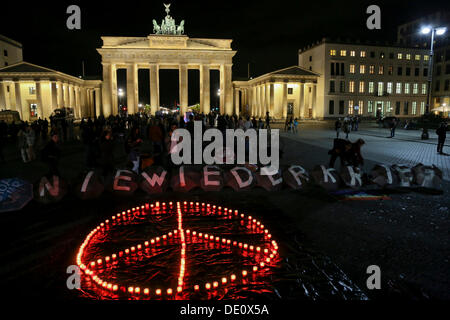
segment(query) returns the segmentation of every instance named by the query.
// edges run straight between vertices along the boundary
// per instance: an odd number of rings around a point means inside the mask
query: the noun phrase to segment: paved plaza
[[[349,134],[349,139],[353,142],[360,138],[364,139],[366,143],[362,149],[362,156],[367,160],[364,166],[365,172],[369,172],[373,163],[396,164],[405,164],[413,166],[419,163],[427,165],[435,165],[442,170],[444,179],[450,181],[450,156],[441,155],[436,152],[437,137],[433,130],[430,130],[430,140],[420,140],[421,131],[417,130],[411,130],[397,129],[396,134],[394,138],[387,138],[390,134],[389,129],[378,128],[376,124],[371,122],[362,124],[357,132],[354,131]],[[280,136],[287,139],[292,140],[311,146],[318,147],[318,149],[310,152],[306,157],[300,156],[301,160],[305,162],[305,166],[313,165],[312,160],[327,163],[327,152],[333,145],[333,140],[336,136],[333,123],[321,121],[306,121],[299,124],[299,132],[295,134],[282,130]],[[450,153],[449,139],[445,143],[444,152]],[[277,124],[275,127],[283,129],[284,125]],[[345,134],[341,132],[339,138],[345,138]],[[287,156],[290,161],[294,160],[288,153]]]

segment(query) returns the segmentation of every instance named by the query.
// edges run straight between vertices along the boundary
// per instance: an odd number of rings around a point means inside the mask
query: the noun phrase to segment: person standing
[[[27,150],[28,160],[31,161],[35,159],[34,145],[35,145],[36,136],[35,132],[31,126],[28,126],[25,133],[26,142],[27,146]]]
[[[111,130],[107,129],[102,135],[100,145],[101,157],[100,161],[102,168],[102,173],[104,177],[106,177],[114,172],[114,143],[112,134]]]
[[[269,112],[266,112],[265,122],[266,124],[266,129],[270,129],[270,116]]]
[[[341,118],[338,118],[338,120],[336,120],[335,124],[336,138],[339,138],[340,133],[342,125],[341,120]]]
[[[440,154],[444,154],[443,149],[445,142],[446,138],[446,134],[448,130],[448,128],[447,123],[443,122],[444,123],[441,123],[439,127],[436,131],[436,133],[438,136],[437,152]]]
[[[45,146],[42,151],[42,160],[47,164],[49,169],[48,173],[48,177],[50,177],[54,175],[59,176],[59,174],[58,165],[61,151],[58,145],[59,139],[59,137],[57,133],[52,133],[52,134],[49,141]]]
[[[295,118],[294,121],[293,125],[294,133],[298,133],[298,125],[299,123],[297,118]]]
[[[398,124],[398,122],[396,118],[394,118],[391,123],[390,126],[391,133],[390,137],[393,138],[395,135],[395,130]]]

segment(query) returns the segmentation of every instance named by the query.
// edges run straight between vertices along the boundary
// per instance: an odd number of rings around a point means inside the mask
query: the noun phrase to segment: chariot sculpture
[[[153,33],[155,34],[168,35],[180,35],[184,34],[184,20],[182,20],[180,24],[176,25],[175,19],[172,18],[169,13],[170,13],[170,5],[172,4],[164,4],[165,8],[166,16],[162,21],[160,26],[156,21],[157,20],[153,20]]]

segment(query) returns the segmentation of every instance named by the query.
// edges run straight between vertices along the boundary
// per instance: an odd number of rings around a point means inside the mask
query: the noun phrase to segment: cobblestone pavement
[[[394,139],[388,138],[388,130],[369,127],[362,127],[360,131],[350,133],[349,138],[352,142],[360,138],[364,139],[366,143],[362,150],[362,154],[365,159],[378,163],[391,164],[404,164],[413,166],[419,163],[427,165],[435,165],[442,170],[444,179],[450,181],[450,156],[442,155],[437,153],[434,134],[430,133],[431,139],[424,142],[415,137],[419,131],[413,131],[399,130]],[[330,123],[312,122],[310,123],[301,123],[297,134],[283,131],[279,132],[281,137],[297,141],[306,144],[322,148],[324,156],[322,158],[326,159],[327,151],[333,146],[333,140],[336,136],[335,131],[331,128]],[[364,170],[368,171],[372,168],[365,164]],[[447,142],[444,152],[450,152]],[[339,138],[345,138],[345,134],[341,133]]]

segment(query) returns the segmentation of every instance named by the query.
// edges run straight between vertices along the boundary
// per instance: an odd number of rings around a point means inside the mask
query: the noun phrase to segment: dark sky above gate
[[[24,60],[77,76],[81,74],[81,62],[85,61],[86,75],[101,77],[101,61],[96,49],[102,45],[100,36],[146,36],[152,32],[152,19],[156,19],[159,24],[165,15],[163,3],[171,3],[171,16],[175,18],[178,24],[184,18],[186,34],[191,37],[229,38],[234,40],[231,47],[238,51],[234,59],[233,78],[247,78],[247,67],[250,62],[250,76],[257,76],[280,68],[296,65],[298,60],[297,50],[325,37],[370,40],[395,41],[397,25],[439,10],[450,10],[449,1],[428,0],[394,1],[351,0],[327,1],[318,0],[276,1],[272,0],[242,1],[153,0],[141,1],[74,1],[3,1],[0,7],[0,33],[22,43],[24,48]],[[381,7],[382,30],[368,30],[366,26],[366,8],[372,4],[377,4]],[[81,7],[81,30],[71,31],[66,28],[66,8],[73,3]],[[168,73],[167,79],[177,78]]]

